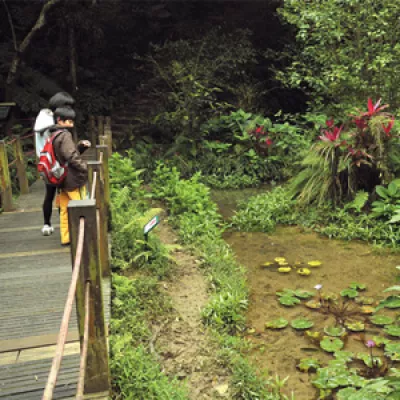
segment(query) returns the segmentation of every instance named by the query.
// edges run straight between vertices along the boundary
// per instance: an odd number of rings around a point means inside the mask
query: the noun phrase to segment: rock
[[[215,387],[216,392],[221,396],[223,397],[227,397],[229,388],[229,385],[226,383],[222,384],[221,384]]]

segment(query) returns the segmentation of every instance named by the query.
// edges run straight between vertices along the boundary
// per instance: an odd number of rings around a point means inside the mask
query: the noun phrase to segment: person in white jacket
[[[49,99],[49,108],[41,110],[36,118],[34,126],[35,136],[35,148],[37,157],[40,158],[40,153],[44,146],[47,139],[50,135],[50,128],[54,127],[55,123],[53,112],[56,108],[67,106],[71,106],[75,104],[75,101],[72,96],[65,92],[59,92]],[[51,220],[53,203],[56,193],[57,187],[46,184],[46,191],[43,206],[44,227],[40,230],[44,236],[49,236],[55,231],[51,224]]]

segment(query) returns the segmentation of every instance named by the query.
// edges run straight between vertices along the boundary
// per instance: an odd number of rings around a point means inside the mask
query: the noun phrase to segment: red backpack
[[[47,139],[43,148],[40,153],[39,161],[37,167],[39,173],[43,178],[46,184],[54,186],[60,186],[64,180],[67,174],[68,168],[68,163],[60,164],[57,159],[54,151],[53,142],[64,130],[57,130]]]

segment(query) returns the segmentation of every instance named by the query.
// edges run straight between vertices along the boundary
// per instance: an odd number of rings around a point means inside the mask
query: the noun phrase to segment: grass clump
[[[116,155],[111,160],[111,204],[113,229],[112,234],[112,267],[115,272],[112,277],[113,284],[112,317],[110,324],[110,348],[111,358],[110,362],[114,399],[141,400],[188,400],[187,390],[176,379],[167,377],[162,371],[157,359],[150,350],[151,334],[150,324],[157,323],[172,311],[168,299],[159,290],[158,280],[170,273],[170,264],[167,251],[156,236],[150,234],[148,241],[144,240],[143,227],[140,223],[148,208],[144,199],[146,194],[141,187],[140,173],[129,160]],[[134,272],[134,279],[119,275],[117,272],[126,274]]]
[[[113,302],[113,318],[111,322],[111,329],[112,335],[110,336],[112,381],[115,394],[115,398],[146,400],[152,399],[157,400],[188,400],[186,390],[180,386],[176,379],[170,379],[161,372],[161,368],[149,351],[147,344],[150,338],[149,322],[170,310],[167,299],[159,292],[157,280],[153,278],[143,278],[134,280],[114,274],[113,281],[114,297]]]
[[[270,192],[251,197],[246,203],[241,203],[236,214],[232,219],[232,226],[236,229],[249,232],[270,232],[274,230],[277,224],[299,225],[310,228],[315,231],[332,238],[347,240],[359,239],[373,244],[379,247],[397,249],[400,242],[400,229],[395,225],[378,220],[364,213],[350,212],[345,209],[329,205],[323,206],[310,206],[306,208],[299,208],[289,191],[283,187],[277,187]]]

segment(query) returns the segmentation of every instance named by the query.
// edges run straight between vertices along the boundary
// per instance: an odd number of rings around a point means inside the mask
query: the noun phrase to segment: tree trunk
[[[44,4],[39,16],[34,26],[26,36],[20,45],[18,46],[10,67],[6,81],[5,90],[5,100],[9,101],[13,99],[14,89],[15,82],[18,75],[20,65],[24,55],[36,33],[45,25],[46,21],[46,15],[49,9],[56,4],[61,2],[63,0],[49,0]]]
[[[77,74],[77,55],[76,48],[75,33],[75,29],[74,27],[71,23],[68,27],[68,40],[69,54],[70,74],[72,89],[72,94],[75,95],[78,89]]]

